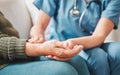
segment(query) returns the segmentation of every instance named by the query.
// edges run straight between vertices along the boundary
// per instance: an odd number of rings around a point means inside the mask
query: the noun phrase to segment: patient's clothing
[[[81,15],[85,8],[86,8],[87,4],[84,0],[77,0],[76,6],[80,13],[79,16],[73,16],[71,15],[71,11],[74,7],[74,0],[35,0],[34,5],[39,9],[43,11],[51,17],[51,20],[45,34],[47,40],[56,39],[62,41],[72,38],[83,37],[83,36],[87,36],[91,35],[94,31],[98,22],[100,18],[106,18],[110,20],[114,23],[114,28],[115,30],[118,26],[119,17],[120,9],[120,1],[118,0],[100,0],[100,4],[94,2],[90,4],[90,6],[87,10],[84,16],[83,17],[82,21],[79,27],[79,19]],[[115,64],[118,64],[118,65],[115,70],[114,68],[110,66],[110,69],[109,66],[111,64],[113,64],[114,67],[114,65],[112,61],[111,63],[110,61],[114,59],[109,52],[107,52],[109,48],[107,47],[111,47],[111,49],[114,45],[114,48],[116,47],[116,49],[113,50],[116,51],[120,51],[120,50],[119,46],[115,46],[116,45],[107,44],[110,45],[105,48],[92,48],[92,49],[81,52],[79,55],[84,58],[87,62],[91,75],[110,75],[111,72],[111,75],[118,75],[120,71],[119,64],[117,63],[114,62]],[[120,58],[120,56],[117,57]],[[111,57],[111,59],[108,58]],[[90,1],[92,0],[88,0]],[[119,44],[118,42],[117,44]]]

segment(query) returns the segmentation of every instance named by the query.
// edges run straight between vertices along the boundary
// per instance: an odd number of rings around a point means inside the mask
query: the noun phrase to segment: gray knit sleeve
[[[24,48],[26,40],[24,39],[19,39],[15,37],[7,37],[7,35],[3,34],[1,34],[0,37],[0,57],[4,58],[6,60],[10,60],[11,62],[11,60],[20,58],[25,59],[23,58],[28,58],[26,54],[25,53],[25,46]]]

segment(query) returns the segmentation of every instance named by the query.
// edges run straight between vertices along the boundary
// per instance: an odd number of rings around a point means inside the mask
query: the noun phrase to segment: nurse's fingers
[[[69,57],[67,58],[72,57],[76,55],[81,51],[83,47],[81,46],[76,45],[71,51],[71,49],[67,49],[57,48],[56,47],[52,55],[65,58],[65,57]]]
[[[68,58],[62,58],[55,56],[49,56],[48,58],[61,61],[67,61],[71,59],[72,59],[72,57]]]
[[[34,37],[28,40],[30,43],[37,43],[37,40],[40,38],[38,37]]]
[[[45,41],[44,37],[36,36],[28,40],[30,43],[41,43],[45,42]]]

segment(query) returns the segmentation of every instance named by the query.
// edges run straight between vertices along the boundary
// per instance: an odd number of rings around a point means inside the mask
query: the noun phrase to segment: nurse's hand
[[[61,58],[70,58],[76,55],[81,51],[82,47],[83,46],[79,46],[77,45],[72,49],[65,49],[63,45],[63,42],[55,41],[57,40],[53,40],[51,41],[47,41],[43,43],[28,43],[30,42],[26,43],[25,47],[26,45],[25,49],[27,49],[25,51],[28,56],[42,56],[40,55],[45,56],[51,55],[54,56]]]
[[[45,42],[45,39],[43,35],[39,35],[35,36],[32,36],[28,41],[32,43],[41,43]]]
[[[76,42],[71,39],[69,39],[63,42],[64,43],[64,47],[67,49],[72,49],[74,46],[78,45]]]
[[[46,44],[46,46],[44,46],[46,49],[49,49],[50,51],[54,51],[53,54],[51,54],[51,56],[56,56],[60,58],[71,58],[75,56],[82,50],[83,46],[77,45],[74,46],[73,48],[70,49],[70,48],[67,49],[67,48],[65,48],[64,43],[59,41],[56,41],[56,40],[52,40],[52,42],[51,41],[48,42],[48,41],[44,42],[43,44]],[[50,54],[46,55],[49,56]],[[49,42],[51,42],[51,44]],[[48,44],[47,44],[48,43]]]
[[[31,29],[30,34],[31,39],[28,40],[29,42],[34,43],[41,43],[45,42],[44,34],[37,25],[35,27],[34,25]]]
[[[46,58],[54,59],[54,60],[59,60],[59,61],[67,61],[73,58],[75,56],[82,50],[83,50],[83,46],[82,45],[75,45],[75,46],[72,45],[73,47],[71,49],[70,48],[67,48],[65,50],[69,50],[69,53],[71,56],[68,57],[67,55],[66,57],[58,57],[59,56],[47,55]],[[72,52],[74,52],[76,47],[78,46],[80,47],[79,49],[80,51],[78,51],[78,53],[75,54],[72,54]],[[71,51],[73,51],[71,52]],[[71,52],[71,53],[70,52]]]
[[[60,57],[49,55],[45,57],[48,58],[60,61],[67,61],[72,59],[73,57],[62,58]]]

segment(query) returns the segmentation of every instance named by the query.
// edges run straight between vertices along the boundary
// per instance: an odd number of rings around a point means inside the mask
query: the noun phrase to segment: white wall
[[[115,41],[119,41],[120,43],[120,20],[119,22],[119,26],[117,30],[113,30],[108,37],[107,36],[106,42],[113,41],[114,42]]]
[[[32,18],[32,20],[33,24],[34,24],[36,20],[39,13],[39,11],[33,4],[34,0],[25,0],[26,2],[27,7],[29,11]]]
[[[0,0],[0,10],[5,16],[12,24],[18,31],[20,35],[20,38],[30,38],[28,37],[29,35],[29,31],[32,25],[31,18],[26,6],[25,1],[26,0]]]

